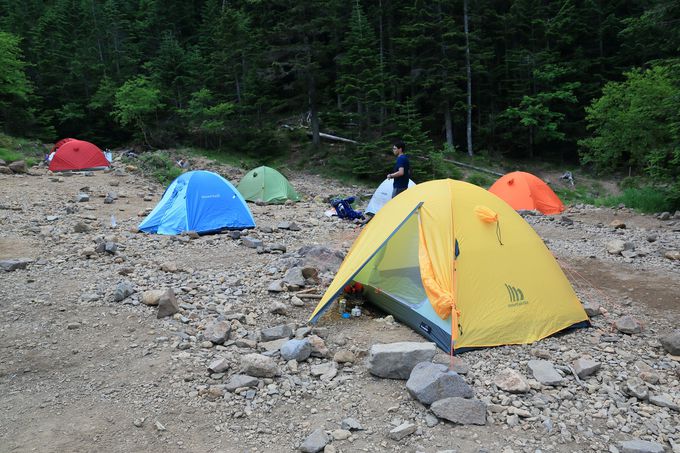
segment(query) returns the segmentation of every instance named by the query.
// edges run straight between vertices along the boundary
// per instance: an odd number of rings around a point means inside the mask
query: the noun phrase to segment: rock
[[[360,422],[353,418],[349,417],[342,420],[341,425],[342,429],[348,430],[351,431],[362,430],[364,429],[361,424]]]
[[[259,239],[247,236],[245,237],[241,237],[241,240],[244,246],[256,249],[263,246],[263,242]]]
[[[642,326],[637,319],[630,315],[627,315],[620,318],[615,322],[615,326],[617,330],[623,333],[628,334],[639,334],[642,330]]]
[[[486,425],[486,404],[480,400],[474,399],[468,399],[456,397],[446,398],[435,402],[429,407],[437,417],[445,419],[457,424],[468,425],[466,424],[482,425]]]
[[[269,309],[270,313],[282,315],[286,315],[288,309],[287,305],[283,303],[278,301],[273,301],[275,302],[271,303]]]
[[[261,330],[261,341],[269,341],[284,338],[291,338],[293,335],[293,331],[290,325],[284,324],[278,326],[267,328]]]
[[[225,390],[232,392],[240,388],[248,388],[257,387],[259,380],[258,378],[252,376],[241,374],[236,374],[231,376],[228,380],[225,385]]]
[[[399,342],[387,344],[373,344],[369,352],[368,363],[368,371],[372,374],[379,377],[397,379],[408,379],[414,367],[421,362],[431,361],[436,351],[435,343],[407,342]]]
[[[406,384],[406,388],[413,398],[425,405],[429,405],[436,401],[451,397],[471,398],[475,395],[472,389],[459,374],[448,370],[445,365],[428,362],[421,362],[414,367]]]
[[[671,251],[667,251],[664,253],[664,257],[668,259],[673,260],[675,261],[680,260],[680,251],[676,250],[669,250]]]
[[[352,433],[350,431],[342,429],[335,429],[331,434],[332,438],[339,441],[346,440],[350,437],[351,437]]]
[[[27,173],[27,166],[24,160],[19,160],[17,161],[11,162],[8,166],[8,167],[12,172],[17,173]]]
[[[78,222],[73,226],[73,231],[76,233],[85,233],[90,231],[91,230],[90,226],[83,222]]]
[[[664,447],[660,443],[653,442],[637,439],[622,442],[622,453],[664,453]]]
[[[335,362],[325,362],[320,364],[311,366],[310,373],[312,376],[319,377],[321,380],[326,382],[332,380],[337,374],[337,366]]]
[[[120,283],[117,285],[113,295],[114,301],[118,302],[122,301],[131,295],[134,294],[135,290],[130,282],[125,281]]]
[[[561,384],[563,378],[556,370],[551,362],[544,360],[530,360],[527,364],[533,375],[536,380],[545,385],[553,386]]]
[[[330,438],[323,429],[316,429],[306,438],[300,447],[300,451],[304,453],[315,453],[321,451],[331,440]]]
[[[245,374],[257,377],[275,377],[278,373],[278,369],[275,361],[270,357],[261,354],[251,353],[242,357],[241,366],[241,371]]]
[[[221,373],[229,369],[229,362],[224,358],[215,358],[208,366],[208,370],[212,373]]]
[[[338,363],[353,363],[356,359],[355,355],[350,351],[345,349],[339,349],[335,354],[333,358],[334,361]]]
[[[676,356],[680,356],[680,329],[676,329],[671,332],[665,335],[660,338],[660,342],[665,351],[672,355]]]
[[[305,287],[305,279],[302,273],[302,268],[298,267],[293,267],[287,271],[283,278],[283,282],[287,285],[297,287]]]
[[[75,201],[78,202],[88,202],[90,198],[88,194],[86,193],[80,193],[76,196]]]
[[[574,361],[572,365],[574,370],[578,377],[582,379],[597,372],[601,367],[600,363],[591,359],[582,357]]]
[[[160,265],[160,269],[165,272],[174,273],[178,272],[178,267],[176,263],[174,262],[165,262]]]
[[[609,241],[606,245],[606,249],[609,254],[618,255],[625,250],[626,250],[626,244],[623,240],[617,239]]]
[[[281,356],[285,361],[291,360],[295,360],[299,362],[306,360],[311,354],[312,348],[308,340],[304,339],[301,340],[297,339],[292,339],[283,344],[281,348]]]
[[[316,335],[311,335],[307,337],[307,339],[312,347],[312,356],[325,358],[329,355],[329,351],[323,339]]]
[[[499,389],[512,393],[527,393],[530,389],[529,385],[524,376],[515,370],[510,368],[506,368],[495,376],[494,383]]]
[[[586,313],[589,317],[593,317],[597,316],[601,314],[601,306],[598,304],[594,302],[583,302],[583,307]]]
[[[405,422],[389,431],[388,437],[393,440],[398,441],[409,435],[413,434],[416,431],[417,427],[416,425],[408,422]]]
[[[167,289],[159,299],[157,315],[157,318],[160,319],[164,317],[171,316],[179,311],[179,306],[175,296],[174,290],[170,288],[171,289]]]
[[[15,258],[17,259],[0,260],[0,269],[1,269],[7,272],[11,272],[20,269],[26,269],[29,264],[33,263],[34,260],[27,258]]]
[[[229,322],[222,320],[214,320],[207,325],[204,331],[203,335],[204,339],[210,341],[214,344],[223,344],[229,337],[231,330],[231,325]]]
[[[612,222],[610,222],[609,226],[615,229],[624,229],[626,228],[626,224],[622,221],[618,219],[614,219]]]
[[[298,250],[297,254],[303,257],[303,267],[311,267],[316,269],[320,272],[325,272],[329,271],[334,272],[338,269],[344,258],[344,254],[340,252],[332,250],[326,247],[320,246],[303,246]]]
[[[281,292],[286,290],[287,288],[283,280],[277,280],[270,283],[267,288],[267,291],[272,292]]]
[[[668,394],[660,394],[658,395],[649,395],[649,402],[657,406],[661,407],[665,407],[680,413],[680,405],[674,403],[673,398]]]
[[[641,400],[645,400],[648,395],[648,389],[644,381],[638,377],[632,377],[627,380],[624,385],[623,390],[625,394],[629,395]]]
[[[165,290],[149,290],[143,292],[141,296],[141,302],[149,306],[157,306],[162,295],[164,294]]]

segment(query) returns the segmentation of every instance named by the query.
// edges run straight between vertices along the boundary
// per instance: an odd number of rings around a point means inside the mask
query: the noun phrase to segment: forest
[[[324,0],[293,2],[278,0],[53,0],[0,0],[0,124],[4,133],[50,141],[71,136],[92,140],[110,147],[133,144],[150,150],[182,145],[217,151],[227,150],[262,159],[288,152],[290,129],[313,149],[323,147],[320,132],[356,141],[343,149],[344,159],[358,177],[372,178],[384,171],[371,163],[389,151],[389,142],[398,136],[406,141],[409,153],[424,160],[420,170],[435,178],[442,158],[479,156],[571,164],[597,172],[618,172],[662,184],[680,202],[680,19],[680,3],[674,0],[564,0],[560,1],[436,0]]]

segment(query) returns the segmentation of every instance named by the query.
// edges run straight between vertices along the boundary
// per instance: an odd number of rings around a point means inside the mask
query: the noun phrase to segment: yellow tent
[[[314,324],[349,282],[363,283],[365,295],[373,302],[447,351],[454,345],[455,350],[510,344],[530,343],[580,323],[587,324],[588,318],[580,302],[553,256],[533,229],[507,203],[485,190],[472,184],[447,179],[427,182],[410,188],[386,204],[366,226],[351,248],[332,282],[309,319]]]

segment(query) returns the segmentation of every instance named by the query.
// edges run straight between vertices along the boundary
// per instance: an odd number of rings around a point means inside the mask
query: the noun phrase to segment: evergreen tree
[[[339,72],[336,84],[340,99],[340,104],[350,108],[349,119],[360,127],[360,131],[363,131],[373,123],[380,120],[380,111],[384,88],[382,82],[378,43],[371,25],[367,20],[358,1],[354,4],[349,29],[345,38],[343,47],[346,51],[339,58]]]

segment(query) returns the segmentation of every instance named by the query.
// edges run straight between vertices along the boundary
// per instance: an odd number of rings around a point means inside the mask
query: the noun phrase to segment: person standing
[[[405,153],[405,144],[401,139],[394,142],[392,150],[397,159],[394,168],[394,172],[387,175],[387,179],[393,179],[393,185],[392,198],[396,197],[396,196],[408,188],[410,177],[410,163],[408,157]]]

